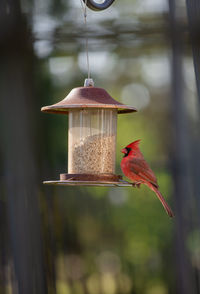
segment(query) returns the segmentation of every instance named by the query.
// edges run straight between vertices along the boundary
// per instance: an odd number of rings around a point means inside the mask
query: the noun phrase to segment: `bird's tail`
[[[153,185],[154,184],[148,183],[149,188],[155,192],[158,198],[162,204],[166,212],[170,217],[174,217],[174,213],[173,212],[169,206],[166,202],[164,198],[158,189],[158,188]]]

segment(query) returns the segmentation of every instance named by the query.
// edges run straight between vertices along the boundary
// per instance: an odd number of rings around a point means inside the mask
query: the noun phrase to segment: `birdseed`
[[[75,173],[73,174],[82,173],[90,174],[109,173],[115,173],[115,148],[116,136],[106,136],[92,135],[94,136],[89,136],[83,139],[76,144],[72,146],[69,151],[69,159],[68,173]]]

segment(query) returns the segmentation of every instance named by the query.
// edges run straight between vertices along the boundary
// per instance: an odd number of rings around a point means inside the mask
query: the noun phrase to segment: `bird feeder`
[[[90,85],[94,82],[90,80],[86,80],[85,86],[72,89],[70,93],[61,101],[53,105],[42,107],[41,111],[50,113],[67,114],[68,116],[68,173],[60,174],[60,179],[56,181],[45,181],[44,184],[71,185],[104,186],[130,186],[128,182],[122,180],[121,176],[115,174],[116,145],[117,129],[117,118],[118,114],[128,113],[137,111],[134,107],[125,105],[116,101],[102,88],[98,88]]]

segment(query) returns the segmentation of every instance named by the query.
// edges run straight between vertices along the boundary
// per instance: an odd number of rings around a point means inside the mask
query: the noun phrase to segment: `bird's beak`
[[[125,154],[127,154],[127,150],[128,149],[124,148],[120,150],[122,151],[121,152]]]

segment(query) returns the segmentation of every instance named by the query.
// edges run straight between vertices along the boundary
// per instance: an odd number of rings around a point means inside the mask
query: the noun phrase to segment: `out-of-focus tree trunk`
[[[190,40],[192,45],[193,59],[195,73],[197,90],[199,104],[198,102],[198,110],[200,110],[200,0],[186,0],[190,36]],[[192,182],[193,192],[195,196],[194,202],[196,210],[195,221],[196,219],[194,232],[199,232],[200,224],[200,213],[199,215],[200,207],[200,183],[199,179],[200,163],[200,138],[199,134],[200,126],[200,115],[196,124],[196,131],[191,132],[192,136],[191,141],[191,147],[190,154],[192,154],[191,159],[191,164],[192,168],[191,169],[192,177],[193,181]],[[197,293],[200,293],[200,270],[198,261],[194,264],[195,274],[195,280],[197,287]],[[198,235],[195,236],[198,238]],[[197,240],[193,240],[194,242]],[[197,254],[199,255],[199,251]]]
[[[37,171],[35,162],[34,139],[34,130],[33,126],[34,118],[34,99],[32,91],[32,74],[33,56],[31,39],[27,29],[27,26],[20,10],[20,1],[16,0],[0,1],[0,2],[0,56],[0,112],[2,129],[1,142],[1,151],[3,159],[5,188],[12,254],[14,262],[14,268],[16,280],[16,286],[13,286],[13,293],[26,294],[46,294],[46,289],[45,274],[43,262],[42,245],[40,231],[40,219],[38,205],[38,200]]]
[[[174,182],[174,198],[176,215],[175,220],[175,239],[176,271],[177,294],[182,294],[197,293],[195,283],[194,270],[192,266],[188,249],[188,233],[191,229],[192,210],[191,205],[192,201],[189,178],[190,180],[189,172],[190,168],[189,157],[190,140],[189,127],[189,123],[184,98],[183,65],[183,60],[184,46],[181,29],[176,16],[176,0],[169,0],[170,17],[172,45],[171,79],[172,85],[172,118],[173,137],[174,139],[172,143],[172,171]]]
[[[188,16],[189,27],[190,35],[190,40],[192,44],[193,56],[194,66],[196,78],[197,89],[198,91],[199,101],[200,103],[200,1],[198,0],[186,0]]]
[[[0,199],[0,235],[1,239],[0,244],[0,293],[6,293],[7,276],[6,275],[6,263],[8,259],[8,246],[6,246],[7,242],[7,227],[6,216],[5,209],[6,211],[5,201],[2,199]]]

